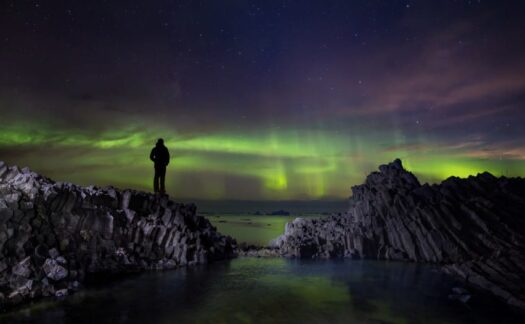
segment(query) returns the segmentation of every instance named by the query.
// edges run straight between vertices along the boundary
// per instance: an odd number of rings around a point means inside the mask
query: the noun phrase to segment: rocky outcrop
[[[281,257],[280,250],[275,247],[270,247],[268,246],[264,247],[252,245],[249,245],[245,243],[238,244],[238,256],[243,257],[255,257],[260,258],[277,257]]]
[[[0,309],[41,296],[64,296],[75,290],[90,276],[98,274],[114,274],[151,269],[164,269],[207,262],[235,256],[236,242],[229,237],[220,235],[207,219],[196,215],[196,206],[175,203],[167,198],[130,190],[119,191],[113,188],[80,187],[72,184],[55,182],[28,170],[9,167],[0,161]]]
[[[525,308],[525,178],[497,178],[488,173],[484,173],[464,179],[452,177],[436,185],[420,184],[415,176],[403,169],[400,159],[389,164],[380,166],[379,171],[370,174],[363,185],[353,186],[349,209],[346,213],[315,220],[298,218],[286,225],[285,233],[274,242],[282,255],[290,257],[313,258],[347,257],[411,261],[443,264],[445,271],[463,278],[466,282],[488,290],[515,306]]]

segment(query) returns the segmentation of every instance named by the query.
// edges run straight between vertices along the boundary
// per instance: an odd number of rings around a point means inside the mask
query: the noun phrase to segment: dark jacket
[[[157,144],[152,150],[150,154],[150,158],[154,163],[155,168],[164,168],[169,164],[170,156],[168,149],[162,144]]]

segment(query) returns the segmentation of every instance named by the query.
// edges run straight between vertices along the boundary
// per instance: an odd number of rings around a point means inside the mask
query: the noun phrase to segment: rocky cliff
[[[80,187],[72,184],[55,182],[28,170],[9,167],[0,161],[0,309],[41,296],[59,296],[67,294],[76,289],[90,276],[98,274],[114,274],[151,269],[163,269],[206,262],[234,256],[236,252],[235,241],[216,232],[207,219],[196,215],[196,206],[175,203],[167,198],[130,190],[119,191],[113,188]]]
[[[353,187],[349,210],[345,213],[318,220],[297,219],[287,225],[285,233],[274,242],[283,256],[309,258],[347,257],[411,261],[442,264],[445,270],[464,279],[468,283],[488,290],[515,306],[525,308],[525,178],[498,178],[486,173],[464,179],[452,177],[437,185],[420,184],[415,176],[403,169],[400,159],[389,164],[380,166],[378,172],[370,173],[364,184]]]

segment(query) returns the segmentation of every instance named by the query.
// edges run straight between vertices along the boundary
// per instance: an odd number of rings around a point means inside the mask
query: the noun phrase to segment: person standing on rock
[[[169,163],[170,155],[168,150],[164,144],[164,140],[160,137],[157,141],[156,146],[152,149],[150,154],[150,158],[154,163],[154,171],[155,169],[154,178],[154,189],[155,193],[165,194],[165,181],[166,167]]]

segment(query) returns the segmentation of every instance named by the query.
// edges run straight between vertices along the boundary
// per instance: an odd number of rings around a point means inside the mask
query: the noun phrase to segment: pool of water
[[[322,217],[318,214],[310,214],[298,216],[280,216],[258,215],[235,215],[227,214],[225,215],[206,215],[205,217],[209,219],[212,224],[217,227],[217,230],[223,234],[234,237],[238,243],[244,243],[262,246],[267,246],[269,242],[284,233],[285,224],[293,220],[297,217]]]
[[[456,283],[450,278],[431,266],[392,262],[342,260],[336,261],[305,261],[274,258],[241,258],[209,265],[163,272],[152,272],[126,278],[98,288],[88,288],[63,300],[39,302],[13,313],[0,315],[0,323],[21,322],[58,323],[520,323],[520,314],[490,297],[474,292],[471,300],[465,304],[447,298]]]

